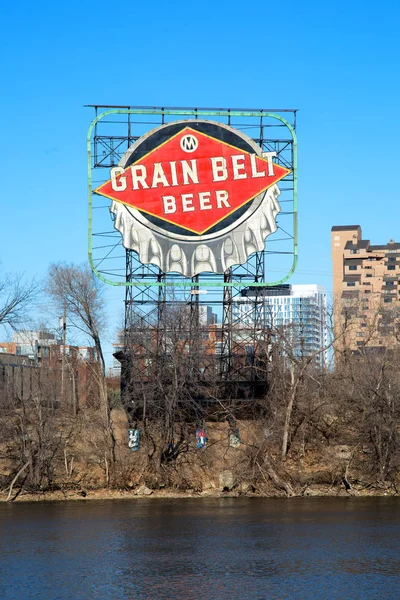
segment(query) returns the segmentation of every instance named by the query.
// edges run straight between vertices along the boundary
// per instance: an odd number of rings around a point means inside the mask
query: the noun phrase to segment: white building
[[[55,334],[45,330],[32,331],[27,330],[13,332],[12,342],[15,346],[15,354],[21,356],[26,356],[33,360],[38,364],[56,358],[60,358],[64,352],[66,357],[73,357],[80,361],[93,362],[96,356],[95,349],[89,346],[76,346],[66,345],[64,348],[62,339],[55,336]]]
[[[262,315],[261,319],[264,327],[272,330],[287,326],[295,353],[301,356],[309,356],[327,347],[328,341],[328,330],[326,318],[327,300],[325,288],[316,284],[292,285],[288,284],[261,289],[259,293]],[[240,322],[249,327],[254,325],[255,313],[255,300],[256,290],[245,290],[245,295],[234,300],[232,309],[234,322]],[[316,357],[319,364],[327,364],[327,351]]]
[[[212,307],[203,304],[199,304],[199,322],[200,326],[205,326],[215,324],[217,323],[217,315],[212,311]]]
[[[57,338],[54,334],[47,331],[31,331],[24,330],[20,331],[13,332],[13,341],[16,345],[16,355],[24,355],[34,360],[50,358],[50,346],[57,346],[61,344],[62,340]]]

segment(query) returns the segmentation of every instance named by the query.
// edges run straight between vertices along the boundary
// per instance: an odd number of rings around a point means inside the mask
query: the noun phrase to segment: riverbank
[[[400,488],[400,468],[394,461],[391,470],[376,471],[376,456],[369,445],[350,444],[351,439],[321,439],[312,443],[304,438],[300,444],[292,444],[290,451],[283,461],[281,455],[278,440],[272,436],[264,421],[246,420],[236,421],[240,438],[232,443],[230,425],[225,422],[205,422],[208,440],[205,447],[199,449],[195,443],[195,431],[188,424],[182,425],[180,436],[161,453],[162,431],[154,425],[142,432],[139,451],[133,453],[128,446],[128,422],[124,411],[113,410],[111,415],[113,438],[109,439],[95,411],[80,414],[74,419],[67,415],[55,421],[49,421],[45,445],[34,429],[19,440],[15,435],[19,421],[2,419],[3,429],[9,432],[0,446],[0,502],[130,499],[146,497],[155,498],[204,498],[243,497],[274,498],[285,497],[396,496]],[[25,448],[26,462],[21,461],[21,447]]]
[[[216,489],[199,492],[192,491],[160,490],[151,490],[145,486],[141,486],[136,490],[122,490],[102,489],[73,491],[73,490],[64,491],[58,490],[32,493],[24,491],[12,494],[12,498],[8,501],[8,492],[0,492],[0,502],[48,502],[71,501],[95,501],[118,500],[136,500],[145,498],[156,499],[185,499],[218,498],[286,498],[287,495],[255,492],[244,493],[237,491],[224,492]],[[345,497],[400,497],[393,488],[376,489],[354,488],[347,490],[342,486],[311,486],[298,494],[294,494],[291,498],[312,497],[326,498]]]

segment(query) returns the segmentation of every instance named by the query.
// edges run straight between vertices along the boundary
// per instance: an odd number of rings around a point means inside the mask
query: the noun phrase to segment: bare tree
[[[303,330],[301,324],[293,323],[286,325],[276,325],[270,317],[271,342],[270,357],[268,368],[268,384],[267,403],[274,405],[276,410],[281,414],[281,447],[280,454],[281,460],[285,460],[295,435],[306,420],[310,423],[316,423],[316,415],[326,402],[323,392],[323,383],[327,368],[327,355],[337,340],[334,338],[332,326],[328,328],[330,333],[326,342],[322,342],[319,348],[307,347],[304,342],[306,334]],[[324,317],[328,325],[331,319],[331,313],[327,311]],[[293,416],[296,412],[297,422],[293,422]],[[345,329],[340,335],[344,335]]]
[[[338,375],[342,381],[340,405],[341,418],[343,422],[343,431],[347,433],[347,437],[353,447],[357,446],[362,449],[359,459],[358,470],[372,483],[377,480],[381,484],[393,481],[400,462],[400,441],[398,433],[398,427],[400,416],[400,380],[398,369],[399,349],[368,347],[361,347],[340,367]]]
[[[23,275],[15,275],[5,274],[0,279],[0,324],[4,326],[8,326],[15,329],[23,323],[26,319],[27,313],[33,302],[37,297],[39,290],[39,286],[34,280],[30,282],[24,281]]]
[[[12,464],[8,500],[12,500],[24,489],[34,491],[52,490],[56,486],[54,468],[61,441],[67,434],[65,423],[60,427],[60,415],[56,414],[52,398],[57,395],[58,382],[56,373],[50,369],[42,368],[37,368],[31,373],[29,389],[9,389],[9,401],[1,414],[2,434],[6,444],[6,458]],[[15,485],[18,489],[12,499],[12,493]]]
[[[94,275],[88,266],[59,263],[50,265],[47,283],[47,291],[60,311],[65,310],[69,324],[90,339],[95,349],[97,364],[88,364],[93,380],[97,386],[108,452],[109,456],[105,458],[113,465],[115,461],[115,440],[112,430],[105,372],[105,363],[101,339],[102,332],[105,322],[102,284]]]
[[[194,436],[195,425],[201,423],[204,417],[204,408],[202,402],[206,396],[211,396],[217,376],[215,349],[213,354],[209,347],[207,328],[201,326],[193,313],[193,309],[184,302],[171,299],[164,308],[162,315],[153,322],[150,315],[144,316],[134,315],[127,333],[125,363],[123,367],[124,377],[124,388],[122,398],[132,423],[140,421],[144,432],[143,443],[147,450],[148,468],[149,477],[158,477],[161,472],[166,475],[171,465],[188,450],[188,431]]]
[[[94,345],[102,374],[105,374],[105,362],[102,347],[101,336],[105,321],[102,284],[94,275],[89,267],[85,265],[78,266],[71,264],[59,263],[50,265],[47,284],[47,291],[61,312],[66,308],[69,324],[91,339]]]

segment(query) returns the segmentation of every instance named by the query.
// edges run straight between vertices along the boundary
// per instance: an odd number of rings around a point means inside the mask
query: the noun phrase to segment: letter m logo
[[[184,135],[181,140],[180,145],[182,150],[189,153],[194,152],[198,147],[198,141],[196,137],[194,135],[188,134],[189,135]]]

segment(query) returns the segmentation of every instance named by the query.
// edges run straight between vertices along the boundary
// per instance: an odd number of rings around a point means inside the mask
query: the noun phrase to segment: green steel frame
[[[106,277],[98,271],[93,260],[93,215],[92,196],[93,192],[92,171],[92,152],[91,148],[93,133],[97,124],[106,117],[112,115],[152,115],[213,118],[220,117],[229,118],[233,117],[266,118],[275,119],[283,124],[289,131],[292,138],[293,154],[293,259],[291,267],[286,275],[278,281],[271,282],[261,281],[253,281],[251,286],[258,287],[275,286],[287,281],[293,274],[297,265],[298,253],[297,190],[297,137],[294,127],[281,115],[261,110],[247,110],[179,109],[149,108],[117,108],[104,111],[95,117],[90,125],[87,136],[88,199],[88,255],[90,264],[93,271],[103,282],[115,286],[132,287],[130,286],[163,287],[170,286],[192,288],[197,286],[218,287],[236,287],[242,284],[237,281],[226,281],[222,278],[218,281],[195,281],[175,278],[171,281],[166,280],[160,281],[114,281]]]

